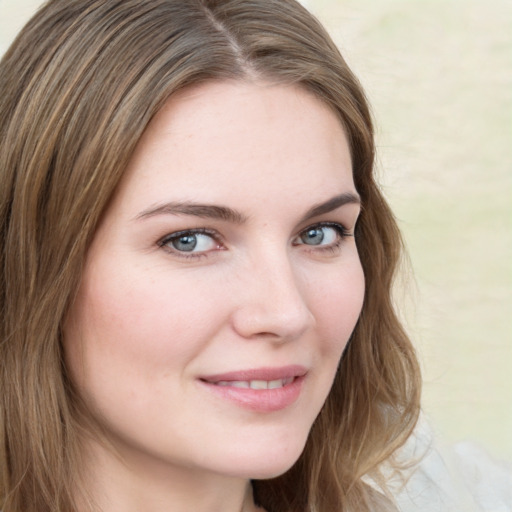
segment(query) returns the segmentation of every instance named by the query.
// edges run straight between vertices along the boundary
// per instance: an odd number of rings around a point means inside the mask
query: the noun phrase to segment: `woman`
[[[21,32],[0,63],[0,151],[2,239],[1,456],[3,511],[168,510],[221,511],[346,511],[383,510],[391,503],[367,478],[385,487],[379,470],[411,433],[419,410],[419,374],[414,352],[392,309],[390,290],[400,251],[400,237],[394,220],[372,177],[374,148],[371,118],[362,89],[320,24],[294,0],[54,0],[47,3]]]

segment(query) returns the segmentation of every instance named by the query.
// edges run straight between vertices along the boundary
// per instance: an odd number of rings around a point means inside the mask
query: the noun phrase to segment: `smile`
[[[288,377],[290,378],[279,379],[268,381],[264,380],[236,381],[231,381],[225,380],[214,383],[215,385],[220,386],[231,387],[245,389],[261,390],[270,389],[278,389],[292,383],[294,379],[293,377]]]
[[[307,376],[307,369],[299,365],[291,365],[286,367],[274,368],[263,368],[231,372],[200,378],[199,383],[208,391],[224,402],[255,412],[264,413],[276,412],[288,408],[300,398],[304,382]]]

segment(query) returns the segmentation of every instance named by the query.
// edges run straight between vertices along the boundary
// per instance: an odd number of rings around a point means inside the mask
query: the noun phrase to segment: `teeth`
[[[268,389],[275,389],[283,387],[284,383],[284,379],[280,379],[276,380],[270,381],[268,383]]]
[[[267,381],[259,380],[252,380],[254,381],[250,381],[250,388],[253,389],[268,389],[268,383]]]
[[[241,388],[249,388],[249,382],[245,381],[233,381],[231,384],[232,387]]]
[[[219,381],[215,383],[217,386],[230,387],[245,388],[249,388],[249,382],[245,381]]]
[[[289,377],[291,378],[280,379],[269,381],[262,380],[242,381],[219,381],[215,383],[217,386],[230,387],[260,390],[269,389],[278,389],[289,384],[293,381],[293,377]]]

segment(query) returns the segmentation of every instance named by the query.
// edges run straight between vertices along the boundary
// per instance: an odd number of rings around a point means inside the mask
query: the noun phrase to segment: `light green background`
[[[411,267],[396,296],[421,359],[425,377],[424,409],[438,432],[449,442],[469,439],[480,443],[495,457],[512,461],[512,2],[508,0],[307,0],[303,2],[324,22],[366,88],[374,110],[378,135],[379,171],[383,188],[397,215],[410,253]],[[40,2],[32,0],[0,0],[0,54],[4,51],[15,34]]]

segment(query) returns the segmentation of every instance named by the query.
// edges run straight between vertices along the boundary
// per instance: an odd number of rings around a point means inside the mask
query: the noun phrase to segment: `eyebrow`
[[[244,215],[237,211],[228,207],[216,205],[196,203],[195,202],[168,202],[145,210],[136,216],[136,220],[144,219],[150,217],[163,214],[180,215],[184,215],[215,219],[231,222],[237,224],[243,224],[248,219]]]
[[[351,192],[347,192],[336,196],[324,202],[315,205],[307,211],[300,221],[301,223],[313,218],[335,210],[347,204],[353,204],[360,205],[361,201],[360,197],[356,194]]]
[[[215,219],[231,222],[237,224],[242,224],[247,221],[247,217],[238,211],[225,206],[187,202],[169,202],[155,206],[143,211],[136,216],[134,220],[140,220],[164,214],[177,215],[184,215]],[[358,195],[352,192],[348,192],[336,196],[324,202],[318,204],[309,209],[299,222],[304,222],[311,218],[330,212],[347,204],[360,204],[360,199]]]

